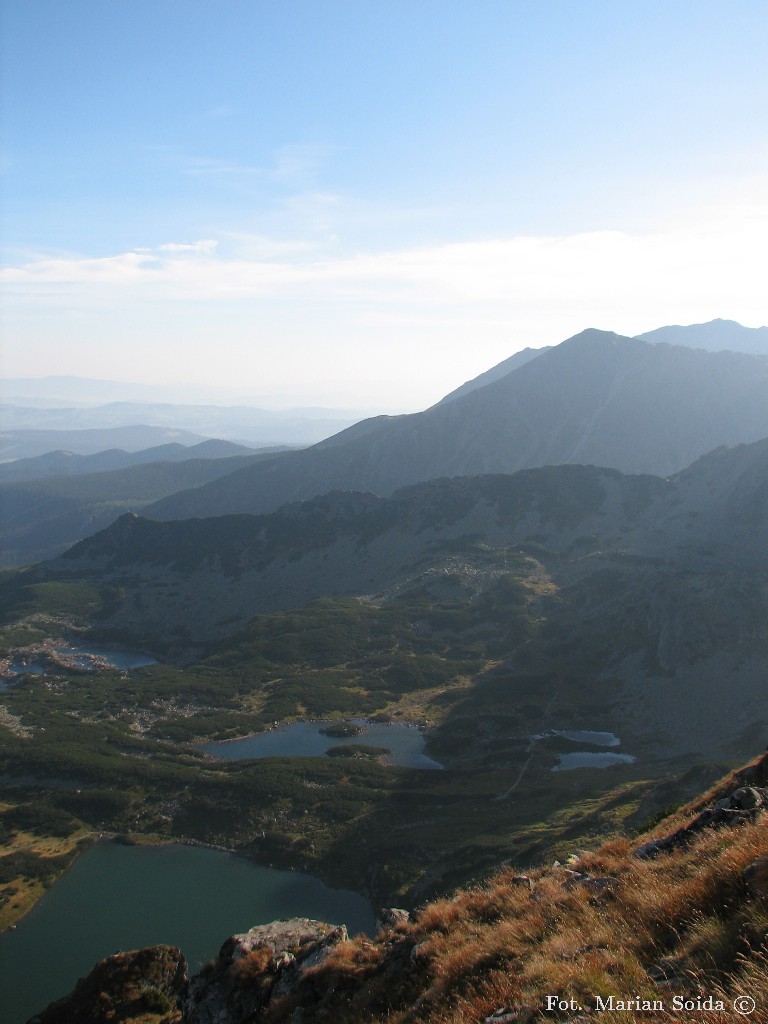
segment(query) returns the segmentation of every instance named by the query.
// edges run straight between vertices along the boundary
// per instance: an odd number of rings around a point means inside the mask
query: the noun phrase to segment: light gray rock
[[[400,924],[406,924],[410,922],[411,918],[409,911],[399,908],[381,908],[378,913],[376,920],[376,926],[377,932],[388,930],[394,928]]]

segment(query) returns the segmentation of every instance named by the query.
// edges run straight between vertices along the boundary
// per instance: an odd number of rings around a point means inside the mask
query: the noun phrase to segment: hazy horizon
[[[362,5],[346,0],[211,4],[205,0],[119,5],[10,1],[3,6],[4,194],[4,374],[12,378],[60,374],[260,396],[286,406],[418,409],[525,347],[556,344],[590,326],[632,336],[667,324],[701,323],[721,316],[753,327],[768,323],[764,246],[768,216],[768,141],[761,127],[768,91],[762,68],[768,35],[768,10],[758,0],[673,6],[652,0],[640,9],[591,0],[582,4],[490,1],[480,10],[460,0]]]

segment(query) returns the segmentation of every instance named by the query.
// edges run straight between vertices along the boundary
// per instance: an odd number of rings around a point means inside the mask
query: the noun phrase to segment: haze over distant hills
[[[593,464],[629,472],[665,475],[676,472],[715,447],[750,442],[768,436],[768,357],[731,352],[717,353],[627,338],[606,331],[587,330],[558,346],[513,365],[513,370],[421,413],[364,421],[307,450],[287,454],[262,466],[252,466],[190,494],[173,495],[145,511],[158,519],[272,510],[287,502],[338,489],[366,490],[385,496],[405,485],[441,476],[513,472],[524,468],[552,464]]]
[[[147,385],[73,377],[7,379],[0,384],[2,420],[6,431],[98,429],[143,425],[187,430],[204,437],[218,437],[262,447],[267,444],[312,444],[371,414],[369,410],[336,409],[313,407],[265,409],[241,392],[207,392],[203,389]]]
[[[190,445],[197,437],[181,430],[146,426],[75,432],[51,431],[4,435],[6,459],[30,449],[46,455],[0,466],[0,480],[8,481],[0,493],[5,509],[2,537],[6,566],[52,556],[131,508],[159,519],[271,511],[286,503],[339,489],[369,491],[385,497],[403,486],[442,476],[508,472],[549,464],[587,464],[665,476],[678,471],[717,446],[752,442],[768,436],[768,356],[726,351],[705,351],[699,340],[716,347],[726,336],[734,344],[756,346],[767,329],[750,329],[724,320],[709,324],[651,332],[655,338],[669,331],[686,345],[622,337],[608,332],[589,330],[551,349],[521,351],[460,387],[425,412],[399,416],[378,416],[363,420],[307,449],[248,458],[248,451],[223,440]],[[154,406],[167,419],[206,412],[192,407]],[[122,478],[102,471],[157,462],[156,468]],[[145,439],[160,437],[173,443],[131,454],[114,450],[114,446],[146,449]],[[95,475],[78,495],[66,478],[85,472]],[[91,415],[99,410],[68,409],[65,415]],[[214,465],[210,460],[239,454],[245,457]],[[196,461],[182,471],[171,464],[180,459]],[[36,478],[46,480],[45,487],[22,483]],[[106,416],[125,406],[102,406]],[[234,411],[211,407],[218,416]],[[238,410],[259,417],[262,410]]]
[[[173,404],[225,408],[243,407],[293,414],[300,413],[312,418],[357,418],[368,413],[361,409],[300,406],[289,396],[258,391],[258,381],[249,385],[249,380],[238,380],[233,387],[225,389],[212,385],[168,384],[149,384],[66,375],[51,375],[43,377],[23,378],[7,378],[0,380],[0,399],[1,403],[46,408],[98,407],[105,404],[130,403],[141,405],[164,405]]]
[[[250,463],[275,456],[275,449],[256,451],[224,441],[211,440],[194,446],[166,445],[136,453],[113,450],[89,456],[60,452],[0,467],[0,566],[10,567],[53,557],[81,539],[109,525],[123,513],[142,509],[145,505],[171,493],[212,481]],[[51,476],[44,470],[63,465],[67,470]]]
[[[15,482],[61,476],[73,476],[119,469],[154,462],[178,462],[193,459],[214,459],[253,454],[255,449],[223,440],[212,439],[191,445],[185,445],[177,442],[165,444],[131,452],[116,448],[83,455],[68,450],[56,450],[37,456],[0,464],[0,482]]]
[[[247,406],[196,406],[183,404],[117,402],[89,407],[46,408],[7,404],[2,407],[3,422],[8,431],[35,430],[114,429],[143,424],[157,428],[181,429],[193,432],[198,436],[212,436],[258,445],[287,443],[310,444],[329,436],[354,422],[358,416],[317,409],[301,409],[281,411],[270,411]]]
[[[111,449],[120,449],[131,452],[167,444],[196,445],[208,439],[204,436],[174,427],[135,424],[123,427],[66,430],[48,429],[3,430],[0,434],[0,460],[6,461],[32,458],[63,450],[82,455],[92,455]]]

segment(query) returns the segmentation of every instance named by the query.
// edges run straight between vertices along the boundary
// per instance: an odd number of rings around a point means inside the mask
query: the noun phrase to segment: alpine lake
[[[298,916],[345,924],[350,934],[374,932],[375,916],[371,902],[353,891],[331,889],[311,875],[262,867],[228,853],[190,845],[130,846],[114,842],[98,842],[82,855],[12,930],[0,935],[0,1019],[5,1024],[21,1024],[52,1001],[71,992],[79,977],[86,975],[97,961],[119,950],[131,950],[159,944],[179,945],[193,972],[217,953],[228,935],[277,919]],[[44,962],[45,971],[34,967]]]
[[[352,719],[341,723],[318,721],[300,721],[234,740],[203,744],[198,748],[213,757],[228,760],[256,759],[274,757],[352,756],[361,749],[371,751],[380,750],[383,761],[392,765],[425,770],[441,770],[443,765],[424,754],[424,736],[417,726],[397,723],[380,723],[359,719]]]

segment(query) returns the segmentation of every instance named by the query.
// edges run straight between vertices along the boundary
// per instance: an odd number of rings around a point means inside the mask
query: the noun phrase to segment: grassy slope
[[[531,871],[526,882],[509,866],[482,884],[421,908],[410,921],[378,935],[375,941],[357,938],[340,947],[301,990],[274,1004],[265,1019],[271,1024],[285,1023],[299,1003],[311,1017],[321,1010],[338,1024],[467,1024],[480,1021],[501,1008],[514,1020],[575,1020],[583,1010],[608,1024],[628,1024],[645,1019],[670,1024],[686,1021],[731,1024],[746,1019],[733,1008],[733,999],[746,994],[757,1002],[752,1021],[768,1020],[768,902],[748,890],[741,874],[748,865],[768,852],[768,814],[738,828],[704,829],[690,845],[652,860],[639,860],[630,855],[638,842],[667,833],[690,819],[694,811],[745,784],[768,783],[768,756],[722,781],[702,799],[633,842],[623,838],[609,840],[590,853],[581,853],[566,867],[557,865]],[[647,1013],[635,1007],[600,1010],[598,995],[603,1001],[636,998],[661,1001],[663,1008]],[[572,879],[572,869],[611,882],[591,888]],[[548,994],[581,1008],[546,1013]],[[722,1013],[696,1007],[697,997],[723,1001]],[[674,996],[693,1001],[691,1009],[675,1010]]]
[[[745,1019],[763,1023],[768,1019],[768,894],[753,865],[768,861],[768,814],[764,808],[738,824],[703,827],[687,843],[648,861],[632,855],[640,842],[667,835],[690,822],[696,812],[746,785],[765,786],[768,781],[768,754],[725,779],[704,796],[636,839],[608,838],[593,850],[523,875],[507,865],[484,882],[423,906],[381,929],[373,939],[361,935],[340,943],[308,969],[298,971],[288,985],[271,986],[276,968],[270,952],[258,947],[231,963],[212,961],[201,974],[203,981],[218,976],[219,993],[234,1007],[260,993],[264,1003],[257,1017],[265,1024],[326,1020],[341,1024],[536,1024],[598,1020],[607,1024],[634,1024],[643,1020],[672,1024],[734,1024]],[[52,1006],[42,1015],[47,1024],[110,1020],[146,1024],[146,990],[166,984],[178,960],[178,951],[162,946],[102,960],[66,1002]],[[188,1017],[167,998],[165,1024],[182,1024]]]

